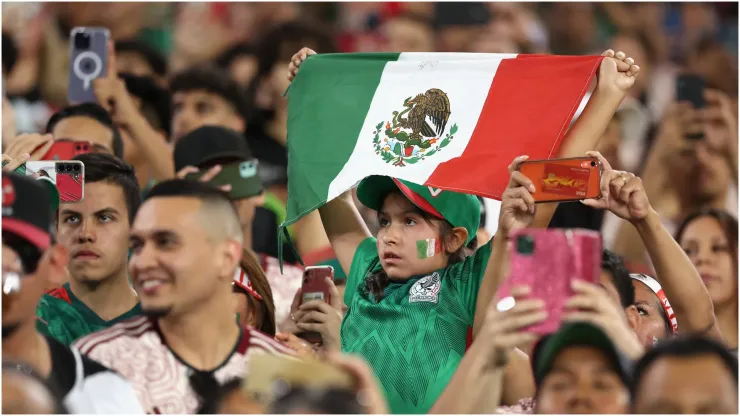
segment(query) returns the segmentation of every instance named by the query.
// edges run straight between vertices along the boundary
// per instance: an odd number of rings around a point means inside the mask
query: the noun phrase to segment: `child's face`
[[[444,244],[441,245],[442,249],[437,249],[431,257],[420,259],[417,248],[417,242],[432,243],[430,239],[436,239],[440,244],[439,225],[437,220],[433,221],[431,225],[419,213],[419,209],[400,193],[394,192],[387,196],[378,215],[379,224],[380,226],[377,237],[377,248],[382,267],[389,277],[394,280],[405,280],[413,276],[427,274],[447,266],[448,257],[444,249]]]

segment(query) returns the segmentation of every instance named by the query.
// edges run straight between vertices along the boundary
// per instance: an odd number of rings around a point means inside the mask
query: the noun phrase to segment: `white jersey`
[[[63,399],[63,403],[72,414],[141,414],[145,413],[131,384],[117,373],[90,359],[81,355],[79,351],[74,348],[70,348],[49,337],[46,337],[51,356],[52,368],[50,376],[51,382],[59,389]]]
[[[192,414],[197,412],[202,404],[199,397],[190,384],[190,376],[199,372],[188,365],[169,348],[161,334],[156,320],[145,317],[137,317],[80,339],[75,344],[81,352],[115,370],[131,382],[142,405],[147,413],[172,414]],[[249,327],[244,327],[241,333],[240,338],[231,355],[216,369],[206,374],[222,385],[235,378],[244,378],[249,361],[262,354],[293,355],[291,351],[267,336]]]

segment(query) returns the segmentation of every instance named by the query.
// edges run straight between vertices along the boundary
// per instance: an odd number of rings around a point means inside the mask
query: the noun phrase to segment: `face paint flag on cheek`
[[[432,239],[417,240],[416,244],[417,248],[417,257],[420,259],[424,259],[432,257],[442,251],[441,240],[436,238],[430,238]]]

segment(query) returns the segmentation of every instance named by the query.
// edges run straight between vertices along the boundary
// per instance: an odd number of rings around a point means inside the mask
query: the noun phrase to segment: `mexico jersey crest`
[[[426,302],[437,303],[440,289],[441,287],[441,278],[439,273],[435,272],[419,280],[410,288],[409,303],[420,302]]]

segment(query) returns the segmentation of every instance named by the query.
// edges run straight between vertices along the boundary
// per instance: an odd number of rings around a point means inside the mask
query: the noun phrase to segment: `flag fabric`
[[[428,186],[434,190],[444,189],[499,199],[508,182],[507,167],[516,156],[527,154],[533,160],[553,157],[603,58],[598,56],[565,56],[447,53],[357,53],[313,55],[306,59],[288,91],[288,196],[286,226],[348,190],[368,175],[386,175]]]

